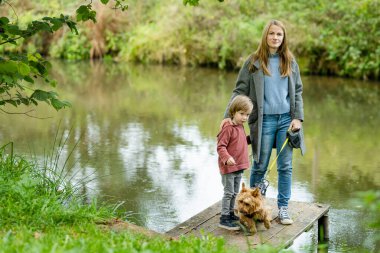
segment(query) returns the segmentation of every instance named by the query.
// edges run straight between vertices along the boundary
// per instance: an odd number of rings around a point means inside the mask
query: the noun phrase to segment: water
[[[30,155],[41,161],[49,159],[49,154],[60,154],[58,168],[63,170],[65,177],[82,186],[84,191],[89,197],[96,196],[109,203],[123,202],[120,208],[132,222],[159,232],[165,232],[221,199],[222,189],[217,165],[216,136],[224,111],[234,85],[237,73],[206,69],[151,66],[136,66],[117,64],[55,62],[54,76],[59,83],[58,91],[61,96],[72,103],[72,108],[57,112],[42,104],[32,114],[38,117],[50,117],[46,119],[36,119],[21,115],[0,114],[0,144],[14,141],[16,153]],[[374,249],[374,231],[366,228],[366,220],[350,202],[354,192],[380,188],[380,160],[378,144],[380,133],[380,83],[345,79],[305,76],[303,80],[304,85],[305,118],[304,127],[306,136],[307,154],[303,157],[296,151],[294,158],[292,200],[327,203],[331,205],[330,216],[330,241],[327,252],[348,252],[362,249]],[[299,252],[304,252],[305,248],[316,243],[316,227],[298,238],[291,248]],[[276,197],[276,174],[274,169],[269,176],[271,186],[268,191],[268,197]],[[62,152],[52,151],[55,135],[59,136],[54,147],[63,146]],[[248,170],[244,175],[243,181],[249,182]],[[65,159],[71,152],[71,157],[64,167]],[[14,107],[7,107],[7,111],[15,111]]]

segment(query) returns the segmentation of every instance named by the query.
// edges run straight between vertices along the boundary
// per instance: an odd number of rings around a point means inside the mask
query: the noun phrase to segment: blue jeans
[[[264,175],[267,170],[274,142],[278,154],[282,146],[286,139],[286,133],[290,125],[291,121],[290,113],[286,113],[284,114],[268,114],[263,116],[262,136],[261,140],[260,155],[259,162],[254,161],[251,171],[250,180],[250,187],[253,187],[263,179]],[[291,196],[292,166],[292,149],[289,145],[285,145],[277,160],[278,182],[278,192],[277,201],[278,207],[284,206],[288,206],[288,202]]]

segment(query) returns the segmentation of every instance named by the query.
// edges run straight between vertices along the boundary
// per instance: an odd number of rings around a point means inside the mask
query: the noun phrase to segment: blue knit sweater
[[[270,56],[268,65],[271,76],[264,75],[264,114],[281,114],[285,113],[290,112],[290,101],[288,89],[288,77],[281,77],[280,70],[280,59],[277,53]]]

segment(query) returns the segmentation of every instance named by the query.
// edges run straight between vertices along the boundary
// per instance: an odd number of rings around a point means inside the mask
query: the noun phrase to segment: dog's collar
[[[250,214],[244,213],[242,213],[245,217],[252,218],[254,217],[254,213]]]
[[[253,218],[254,216],[254,214],[250,214],[248,215],[244,215],[249,218]]]

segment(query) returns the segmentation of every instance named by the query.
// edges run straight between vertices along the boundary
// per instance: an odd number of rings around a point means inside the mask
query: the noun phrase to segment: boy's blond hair
[[[237,111],[251,112],[253,108],[252,100],[251,102],[250,98],[244,95],[237,95],[231,102],[229,109],[229,115],[232,119],[234,115]]]

